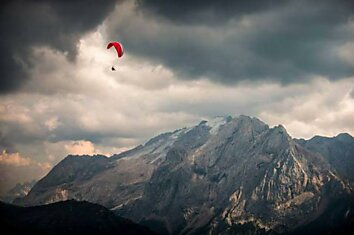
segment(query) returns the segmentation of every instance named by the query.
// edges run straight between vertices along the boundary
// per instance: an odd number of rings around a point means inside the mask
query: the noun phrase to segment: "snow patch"
[[[210,131],[209,132],[214,135],[218,133],[219,130],[222,125],[226,124],[227,120],[227,118],[225,117],[217,117],[213,119],[207,121],[206,124],[207,126],[211,127]]]

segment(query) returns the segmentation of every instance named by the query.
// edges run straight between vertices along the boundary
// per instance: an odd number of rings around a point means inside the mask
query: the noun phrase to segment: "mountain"
[[[155,234],[145,227],[136,224],[128,220],[118,217],[112,212],[102,206],[86,202],[77,202],[72,200],[70,201],[59,202],[48,205],[29,207],[18,207],[0,202],[0,225],[2,230],[2,234],[44,234],[48,235],[65,234],[102,234],[106,235],[113,234],[125,234],[148,235]]]
[[[12,188],[0,199],[5,202],[11,203],[17,198],[25,197],[29,192],[33,186],[34,186],[37,181],[35,180],[31,180],[33,181],[23,183],[19,183],[15,185],[16,186]]]
[[[271,128],[258,119],[242,115],[238,117],[219,117],[209,121],[202,121],[198,125],[162,134],[131,150],[108,158],[104,156],[69,156],[52,169],[50,173],[36,184],[27,196],[15,202],[24,205],[32,205],[45,204],[68,199],[85,200],[101,204],[122,216],[147,226],[161,234],[227,234],[242,233],[246,234],[273,233],[285,233],[293,231],[318,219],[330,206],[332,202],[344,197],[352,197],[350,171],[340,163],[334,164],[330,159],[342,158],[342,151],[349,151],[344,159],[351,159],[354,141],[348,137],[341,145],[342,149],[335,152],[336,144],[328,144],[331,154],[327,155],[321,152],[324,148],[310,140],[293,140],[282,125]],[[327,146],[323,140],[323,146]]]
[[[296,140],[299,144],[306,148],[323,156],[337,174],[350,183],[353,188],[354,184],[354,138],[348,134],[343,133],[331,138],[327,137],[315,136],[309,140],[299,139],[301,140]]]

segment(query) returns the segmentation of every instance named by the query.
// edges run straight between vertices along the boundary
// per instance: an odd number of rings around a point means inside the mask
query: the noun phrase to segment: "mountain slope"
[[[143,194],[145,185],[148,183],[154,171],[164,160],[167,152],[180,135],[188,131],[188,128],[169,133],[163,134],[152,139],[143,146],[138,147],[125,153],[114,155],[110,158],[103,156],[69,156],[63,160],[48,173],[48,175],[39,181],[25,198],[16,200],[15,203],[22,205],[35,205],[46,204],[69,199],[84,200],[101,204],[108,208],[116,207],[125,203],[133,201],[140,198]]]
[[[48,205],[32,207],[19,207],[6,204],[0,202],[0,224],[3,234],[48,234],[46,235],[66,234],[134,234],[138,235],[143,234],[149,235],[154,233],[144,227],[136,224],[128,220],[121,218],[102,206],[85,202],[65,201]]]
[[[28,205],[43,204],[71,198],[99,203],[132,220],[147,225],[161,233],[178,234],[194,234],[199,233],[228,234],[247,225],[251,230],[280,232],[291,231],[316,219],[324,212],[332,200],[351,193],[350,185],[336,173],[327,158],[315,151],[309,150],[304,144],[294,140],[289,136],[282,125],[271,128],[260,120],[245,116],[233,117],[220,117],[210,121],[203,121],[194,127],[182,129],[157,136],[143,145],[124,153],[108,157],[68,157],[56,166],[47,176],[37,183],[28,195],[17,203]]]

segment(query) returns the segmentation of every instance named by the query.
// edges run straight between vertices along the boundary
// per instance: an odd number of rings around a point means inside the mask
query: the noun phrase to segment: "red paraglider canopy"
[[[113,46],[114,46],[117,52],[118,56],[118,57],[122,57],[124,52],[123,49],[123,47],[121,43],[117,42],[111,42],[107,45],[107,49],[109,49]]]

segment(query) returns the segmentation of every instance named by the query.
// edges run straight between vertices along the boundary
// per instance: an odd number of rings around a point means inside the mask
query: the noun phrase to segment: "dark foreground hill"
[[[112,234],[119,235],[124,235],[128,234],[135,235],[152,235],[153,233],[145,227],[136,224],[126,219],[119,217],[104,207],[99,205],[86,202],[79,202],[72,200],[52,204],[32,207],[20,207],[0,202],[0,226],[3,234],[24,234],[43,235],[41,234],[52,235],[63,234],[67,235],[76,234],[74,235],[83,234],[88,235],[93,234],[108,235]]]

